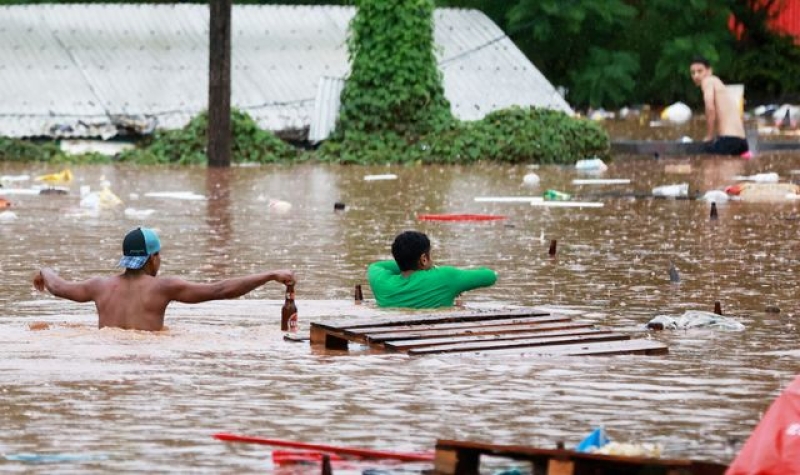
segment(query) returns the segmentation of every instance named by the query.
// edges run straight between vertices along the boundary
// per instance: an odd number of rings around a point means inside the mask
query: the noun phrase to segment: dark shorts
[[[728,136],[720,136],[715,141],[705,144],[705,152],[710,154],[723,155],[731,155],[738,156],[748,151],[748,145],[746,139],[738,137]]]

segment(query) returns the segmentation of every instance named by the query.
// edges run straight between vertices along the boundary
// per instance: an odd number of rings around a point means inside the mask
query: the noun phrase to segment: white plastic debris
[[[689,121],[692,116],[692,111],[685,103],[677,102],[665,108],[662,112],[660,117],[662,121],[667,121],[673,124],[683,124]]]
[[[652,189],[652,193],[654,196],[671,197],[684,197],[688,196],[689,187],[688,183],[679,183],[681,184],[664,185],[656,187]]]
[[[397,179],[397,175],[395,174],[379,174],[375,175],[365,175],[363,179],[366,181],[372,181],[389,180],[393,180]]]
[[[607,170],[608,166],[604,163],[602,159],[595,157],[594,158],[578,160],[575,165],[576,170],[581,171],[601,172]]]
[[[268,203],[268,208],[270,212],[278,214],[285,214],[289,212],[292,208],[292,204],[286,201],[275,199],[270,199]]]
[[[536,201],[543,201],[543,196],[486,196],[484,197],[475,197],[474,200],[476,202],[483,202],[506,203],[528,203]]]
[[[4,212],[0,212],[0,222],[2,223],[6,223],[14,221],[17,219],[17,214],[12,211],[2,211]]]
[[[8,184],[17,183],[30,180],[30,175],[25,174],[21,175],[4,175],[0,176],[0,184]]]
[[[540,182],[540,177],[535,173],[532,172],[525,174],[523,178],[523,184],[529,186],[535,186],[539,184]]]
[[[773,172],[766,173],[760,173],[752,175],[738,175],[733,177],[734,180],[741,181],[750,181],[758,183],[775,183],[779,182],[780,177],[777,173]]]
[[[61,140],[60,145],[61,151],[68,155],[78,155],[90,153],[95,153],[106,156],[114,156],[126,150],[130,150],[135,148],[134,144],[130,143],[93,140]]]
[[[649,327],[660,325],[665,329],[691,329],[704,328],[728,331],[741,331],[745,330],[745,326],[733,318],[706,311],[688,310],[682,315],[678,317],[667,315],[658,315],[651,320],[647,325]]]
[[[105,187],[99,192],[90,192],[83,197],[80,202],[80,207],[83,209],[97,211],[109,209],[112,209],[122,204],[122,200],[115,195],[109,188]]]
[[[703,195],[702,200],[719,203],[723,203],[729,201],[730,197],[728,194],[721,190],[710,190]]]

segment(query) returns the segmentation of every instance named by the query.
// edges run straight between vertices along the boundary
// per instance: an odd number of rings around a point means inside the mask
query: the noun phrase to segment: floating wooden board
[[[434,465],[435,473],[442,475],[471,475],[479,473],[480,456],[485,455],[529,462],[532,466],[533,472],[551,475],[631,475],[638,474],[667,475],[723,475],[727,467],[721,464],[683,459],[660,459],[637,457],[629,457],[583,453],[562,449],[547,449],[523,446],[500,445],[447,440],[438,440],[436,446]]]
[[[466,312],[442,312],[430,314],[414,314],[398,317],[330,323],[312,322],[310,337],[312,345],[321,345],[331,349],[347,349],[350,342],[368,346],[372,349],[388,352],[403,352],[413,355],[445,353],[500,351],[515,351],[538,356],[557,355],[667,354],[668,348],[661,342],[650,340],[631,340],[629,335],[597,328],[590,322],[574,321],[569,316],[553,314],[532,309],[517,310]]]

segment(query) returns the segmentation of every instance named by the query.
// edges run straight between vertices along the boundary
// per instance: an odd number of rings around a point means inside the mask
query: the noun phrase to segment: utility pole
[[[207,145],[208,167],[229,167],[231,163],[231,109],[230,105],[231,87],[231,20],[232,0],[210,0],[209,73],[209,88]]]

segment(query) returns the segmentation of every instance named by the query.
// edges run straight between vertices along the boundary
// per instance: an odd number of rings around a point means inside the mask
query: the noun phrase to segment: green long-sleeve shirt
[[[491,286],[497,281],[497,275],[493,270],[486,268],[470,269],[466,270],[448,266],[441,266],[426,270],[415,271],[407,277],[403,276],[395,260],[388,260],[374,263],[368,266],[367,277],[378,306],[382,307],[427,308],[449,307],[454,305],[455,298],[463,292],[477,288]]]

